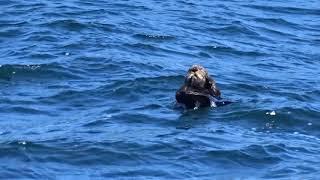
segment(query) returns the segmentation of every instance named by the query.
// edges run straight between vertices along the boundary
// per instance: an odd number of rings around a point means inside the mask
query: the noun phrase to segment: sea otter
[[[201,107],[206,107],[224,105],[231,102],[226,101],[220,102],[221,98],[221,94],[214,80],[209,75],[207,70],[203,66],[199,65],[193,65],[188,71],[185,79],[184,84],[176,93],[176,98],[177,102],[184,105],[188,109],[195,109]]]

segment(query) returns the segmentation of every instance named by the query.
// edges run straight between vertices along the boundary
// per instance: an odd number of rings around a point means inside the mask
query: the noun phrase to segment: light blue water
[[[320,102],[320,82],[319,78],[320,66],[320,1],[301,1],[257,1],[225,1],[193,0],[145,1],[139,0],[121,1],[92,0],[41,1],[7,0],[0,3],[0,178],[53,179],[106,179],[232,179],[251,178],[318,179],[320,168]],[[193,64],[202,64],[214,76],[223,96],[236,102],[224,107],[185,112],[174,108],[175,92],[183,82],[186,71]]]

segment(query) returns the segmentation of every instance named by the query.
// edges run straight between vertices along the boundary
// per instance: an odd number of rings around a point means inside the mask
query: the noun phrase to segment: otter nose
[[[197,70],[197,68],[193,68],[192,71],[192,72],[196,72]]]

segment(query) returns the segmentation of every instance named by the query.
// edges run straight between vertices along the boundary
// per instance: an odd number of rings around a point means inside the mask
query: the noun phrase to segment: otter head
[[[199,65],[193,65],[188,71],[188,72],[185,79],[185,83],[188,87],[189,86],[196,88],[203,88],[205,87],[208,76],[208,72],[207,71],[203,66]]]

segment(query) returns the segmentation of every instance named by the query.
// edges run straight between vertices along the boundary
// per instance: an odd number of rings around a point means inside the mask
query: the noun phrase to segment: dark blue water
[[[235,0],[231,1],[189,0],[150,1],[136,0],[122,0],[118,1],[96,0],[83,1],[79,0],[52,1],[2,0],[0,6],[0,179],[20,178],[31,179],[85,179],[89,178],[132,179],[229,179],[254,178],[317,179],[320,174],[320,78],[320,2],[316,0],[298,1]],[[175,92],[183,82],[186,71],[193,64],[202,64],[213,75],[224,97],[235,102],[223,107],[183,112],[175,107]]]

